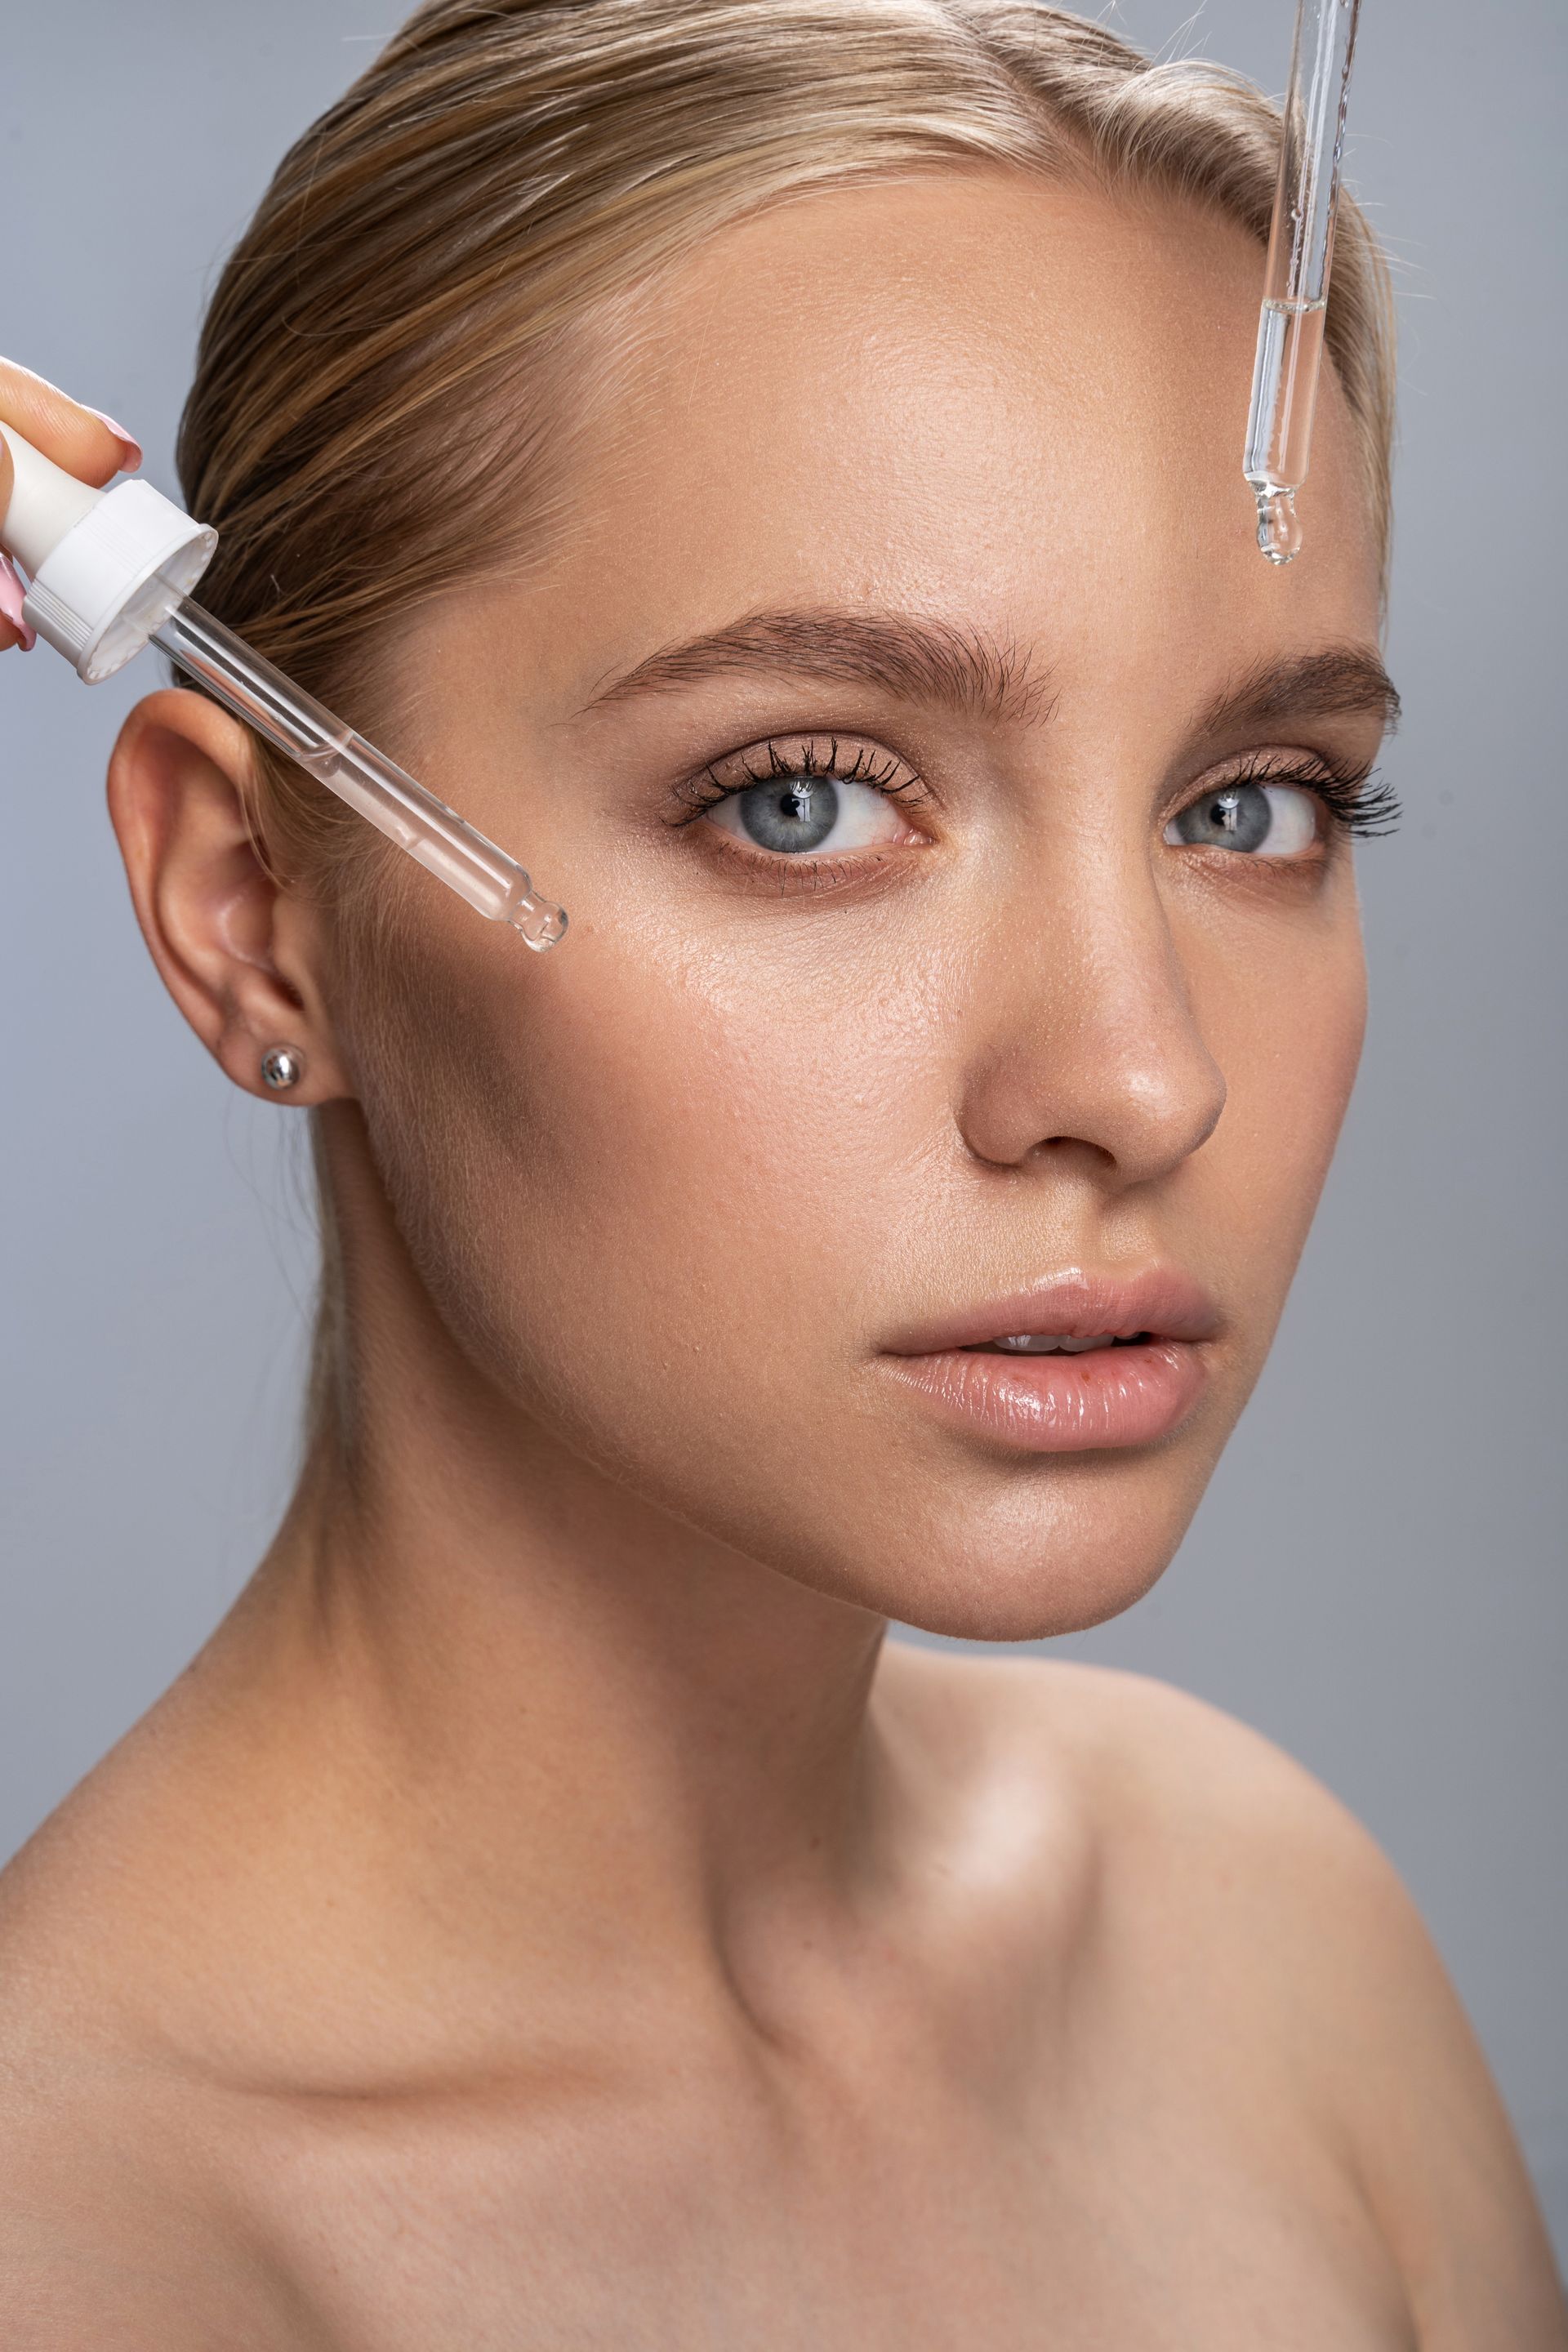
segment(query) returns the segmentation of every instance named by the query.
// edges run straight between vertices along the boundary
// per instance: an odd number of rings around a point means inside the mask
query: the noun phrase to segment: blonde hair
[[[1212,63],[1153,63],[1102,26],[1032,0],[426,0],[362,78],[292,147],[222,274],[208,311],[178,449],[188,504],[223,534],[202,598],[305,686],[374,733],[378,641],[419,604],[547,547],[554,457],[574,408],[573,351],[621,299],[727,224],[767,204],[874,175],[1005,165],[1102,188],[1140,190],[1210,208],[1256,238],[1267,244],[1279,141],[1279,113],[1249,83]],[[1326,337],[1352,416],[1386,566],[1393,411],[1392,307],[1386,268],[1363,215],[1343,200]],[[299,770],[258,746],[253,824],[273,868],[323,887],[370,946],[380,839]],[[319,1434],[334,1413],[342,1286],[331,1192],[321,1183],[323,1274],[310,1411]]]

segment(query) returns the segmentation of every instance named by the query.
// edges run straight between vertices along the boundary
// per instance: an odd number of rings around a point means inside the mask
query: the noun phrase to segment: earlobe
[[[270,1100],[279,1093],[262,1067],[267,1054],[283,1042],[299,1058],[299,1076],[286,1092],[291,1104],[317,1104],[349,1094],[309,953],[312,929],[259,856],[247,817],[247,789],[253,772],[254,746],[243,727],[200,695],[169,688],[141,701],[123,726],[109,768],[109,801],[139,923],[165,985],[194,1030],[237,1087]]]

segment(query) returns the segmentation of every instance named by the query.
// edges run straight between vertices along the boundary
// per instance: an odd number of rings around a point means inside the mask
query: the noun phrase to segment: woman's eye
[[[764,850],[789,855],[825,851],[841,851],[910,839],[910,831],[885,793],[853,780],[805,772],[777,774],[726,795],[706,810],[708,821]]]
[[[1216,847],[1271,857],[1296,856],[1310,849],[1318,837],[1318,803],[1313,793],[1298,787],[1276,783],[1243,782],[1226,785],[1206,794],[1180,812],[1166,826],[1163,837],[1168,844]]]

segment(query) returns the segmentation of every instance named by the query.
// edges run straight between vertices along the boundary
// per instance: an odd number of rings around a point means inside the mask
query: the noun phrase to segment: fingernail
[[[36,633],[24,618],[23,604],[26,592],[19,575],[8,557],[0,553],[0,617],[12,625],[19,633],[19,650],[30,651],[36,643]]]
[[[127,453],[122,470],[130,472],[137,469],[142,462],[143,453],[142,446],[133,436],[103,412],[89,407],[88,412],[98,417],[121,444]]]

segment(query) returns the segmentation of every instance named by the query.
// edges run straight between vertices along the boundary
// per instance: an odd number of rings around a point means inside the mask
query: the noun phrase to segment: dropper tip
[[[511,909],[509,919],[531,949],[542,952],[556,945],[567,929],[567,916],[564,909],[530,895],[521,898]]]
[[[1303,535],[1294,503],[1294,491],[1288,488],[1261,488],[1257,491],[1258,549],[1266,559],[1279,567],[1288,563],[1300,551]]]

